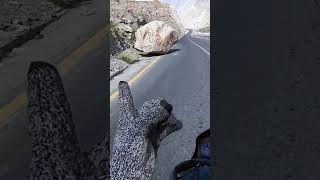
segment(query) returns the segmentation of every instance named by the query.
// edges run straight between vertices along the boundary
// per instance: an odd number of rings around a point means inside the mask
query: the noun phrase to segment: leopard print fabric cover
[[[66,97],[61,79],[58,72],[54,66],[44,62],[32,62],[27,75],[28,85],[28,105],[27,109],[28,119],[28,131],[32,139],[32,154],[30,180],[84,180],[109,179],[109,167],[107,162],[109,161],[109,136],[107,136],[99,143],[88,152],[81,152],[75,130],[75,126],[72,117],[70,106]]]
[[[162,99],[155,99],[145,102],[138,112],[135,110],[130,90],[126,82],[119,82],[119,95],[120,111],[119,126],[117,130],[113,148],[111,161],[109,167],[109,137],[108,135],[88,152],[81,152],[72,117],[71,109],[66,97],[61,79],[58,72],[55,67],[47,63],[41,62],[33,62],[30,66],[27,77],[28,81],[28,125],[29,133],[32,138],[32,154],[30,180],[106,180],[111,179],[115,180],[130,179],[151,179],[156,162],[157,151],[161,140],[182,127],[181,122],[175,119],[172,113],[172,106]]]
[[[137,179],[146,180],[151,179],[156,163],[157,151],[160,144],[160,141],[168,135],[182,128],[182,125],[180,121],[176,120],[171,112],[172,110],[172,106],[162,99],[153,99],[145,102],[140,109],[136,112],[129,86],[126,82],[121,81],[119,84],[119,97],[120,113],[119,124],[114,141],[110,166],[111,166],[111,180],[126,180]]]

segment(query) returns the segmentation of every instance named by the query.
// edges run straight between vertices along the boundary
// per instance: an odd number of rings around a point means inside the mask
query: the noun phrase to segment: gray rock
[[[132,20],[132,16],[131,18],[127,17],[123,17],[122,19],[122,23],[123,22],[127,24],[131,24],[135,21]]]
[[[114,55],[122,51],[127,49],[132,46],[133,46],[133,34],[134,30],[129,26],[128,25],[123,23],[119,23],[111,21],[111,22],[113,25],[114,26],[110,28],[111,34],[110,42],[111,48],[111,55]]]
[[[123,23],[119,23],[117,26],[117,28],[118,30],[123,32],[132,33],[133,31],[133,29],[129,26]]]
[[[40,34],[38,34],[34,36],[34,39],[40,39],[44,38],[44,35]]]
[[[60,7],[56,7],[55,9],[54,7],[54,12],[57,13],[62,11],[62,8]]]
[[[10,0],[12,1],[9,1],[10,6],[11,5],[15,5],[16,6],[20,5],[20,3],[16,1]]]
[[[143,25],[147,24],[147,18],[143,16],[138,16],[138,22],[137,20],[138,24],[139,25]]]
[[[146,53],[156,53],[163,54],[167,53],[174,43],[178,40],[179,36],[178,32],[166,23],[161,21],[153,21],[139,28],[135,34],[136,40],[134,46],[137,49]]]
[[[16,32],[14,33],[20,33],[25,32],[31,28],[23,25],[15,25],[17,26],[12,26],[14,27]]]
[[[164,3],[157,2],[151,1],[142,1],[124,0],[120,1],[112,0],[110,2],[110,16],[113,20],[113,22],[117,22],[116,21],[124,23],[128,25],[135,30],[151,21],[156,20],[162,21],[167,23],[174,28],[179,32],[181,31],[176,14],[176,13],[168,4]]]
[[[12,24],[17,25],[22,25],[24,23],[19,19],[14,19],[12,22]]]

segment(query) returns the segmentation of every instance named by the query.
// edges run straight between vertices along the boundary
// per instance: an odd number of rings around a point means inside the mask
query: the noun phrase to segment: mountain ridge
[[[174,6],[176,10],[181,24],[183,25],[185,29],[193,29],[195,30],[203,28],[210,27],[210,0],[161,0],[161,2],[166,3],[167,3]]]

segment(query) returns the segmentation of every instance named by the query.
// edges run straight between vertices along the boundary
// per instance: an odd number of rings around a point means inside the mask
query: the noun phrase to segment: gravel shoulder
[[[158,153],[159,160],[152,179],[170,179],[169,175],[175,165],[185,160],[190,159],[194,150],[195,142],[197,135],[207,129],[210,125],[209,119],[210,111],[210,103],[209,99],[210,93],[210,66],[207,65],[210,61],[207,55],[199,48],[190,42],[188,35],[178,41],[172,48],[178,50],[162,56],[161,56],[152,67],[147,70],[144,75],[139,78],[131,87],[131,91],[133,96],[136,108],[140,107],[144,101],[152,98],[161,97],[167,100],[174,108],[174,112],[177,118],[182,121],[184,128],[162,140]],[[116,99],[110,103],[110,140],[112,145],[114,134],[117,126],[118,114],[119,114],[117,101]]]

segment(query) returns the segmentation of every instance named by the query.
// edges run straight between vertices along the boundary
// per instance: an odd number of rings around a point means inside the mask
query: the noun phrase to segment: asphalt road
[[[173,48],[175,51],[162,57],[157,64],[156,64],[133,85],[132,90],[137,107],[143,103],[146,99],[156,97],[163,97],[174,106],[174,112],[179,119],[184,123],[183,129],[169,137],[163,141],[159,150],[159,156],[160,160],[154,176],[165,179],[173,166],[179,162],[190,158],[194,149],[195,137],[201,132],[205,130],[209,127],[209,106],[210,78],[209,55],[192,43],[189,39],[203,47],[207,51],[209,51],[209,41],[188,36],[181,39]],[[108,104],[107,97],[109,93],[107,89],[106,56],[105,52],[106,44],[101,44],[97,49],[87,55],[67,73],[62,77],[68,99],[70,103],[79,140],[83,151],[88,149],[102,139],[105,134],[109,133],[108,110]],[[27,179],[29,171],[29,164],[31,157],[31,140],[26,131],[26,119],[25,107],[0,128],[0,179],[11,180],[22,179]],[[117,111],[114,111],[116,103],[112,103],[111,112],[111,133],[113,132],[117,113]]]
[[[103,43],[93,52],[89,54],[78,64],[74,66],[72,70],[62,77],[65,89],[73,114],[73,119],[76,125],[76,130],[78,134],[78,138],[83,151],[87,150],[102,139],[109,131],[107,118],[108,107],[107,96],[108,92],[106,83],[107,81],[107,63],[105,51],[107,44]],[[6,125],[0,128],[0,180],[22,180],[27,179],[29,171],[29,164],[31,157],[31,140],[26,131],[26,117],[25,108],[18,113]]]
[[[319,1],[284,0],[286,1],[236,1],[232,4],[226,1],[216,2],[215,29],[215,47],[214,80],[214,124],[215,132],[214,137],[215,155],[215,179],[245,179],[278,180],[283,179],[298,180],[302,179],[307,180],[319,179],[320,175],[319,167],[320,137],[319,130],[320,104],[319,97],[320,87],[319,80],[320,40],[319,36],[320,10]]]
[[[210,54],[206,54],[210,51],[210,43],[209,39],[192,38],[189,33],[181,39],[177,44],[172,47],[172,53],[162,56],[156,64],[138,80],[131,86],[131,89],[135,103],[136,108],[139,108],[145,100],[160,97],[164,98],[173,105],[173,112],[176,116],[183,124],[183,128],[168,137],[162,141],[158,153],[159,160],[154,174],[153,179],[169,179],[169,175],[175,165],[183,161],[191,158],[195,147],[195,140],[197,135],[210,127]],[[110,115],[110,124],[111,142],[114,135],[117,124],[117,120],[119,112],[117,99],[111,102]],[[198,46],[192,43],[193,42],[199,45]]]

